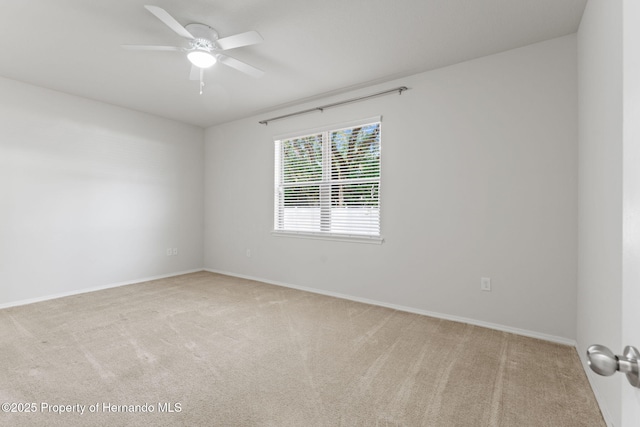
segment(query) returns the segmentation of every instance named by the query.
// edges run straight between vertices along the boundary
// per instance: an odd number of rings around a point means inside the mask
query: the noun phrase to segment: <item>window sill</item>
[[[384,241],[384,237],[374,236],[352,235],[344,234],[338,234],[318,233],[306,232],[284,231],[277,231],[275,230],[270,233],[274,236],[281,237],[302,238],[307,239],[324,240],[371,244],[382,244]]]

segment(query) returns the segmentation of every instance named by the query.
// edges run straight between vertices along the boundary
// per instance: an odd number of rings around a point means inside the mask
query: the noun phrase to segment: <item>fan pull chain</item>
[[[200,71],[200,89],[199,94],[202,95],[203,93],[203,89],[205,84],[203,78],[204,73],[204,69],[201,68]]]

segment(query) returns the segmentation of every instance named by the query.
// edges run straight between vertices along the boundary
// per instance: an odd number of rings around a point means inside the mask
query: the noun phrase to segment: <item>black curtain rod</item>
[[[269,122],[282,119],[291,117],[316,111],[320,111],[321,113],[325,109],[331,108],[342,105],[360,101],[375,97],[397,92],[401,95],[403,91],[409,90],[406,86],[402,86],[396,88],[380,92],[373,94],[350,99],[329,104],[296,112],[259,121],[259,124],[267,125]]]

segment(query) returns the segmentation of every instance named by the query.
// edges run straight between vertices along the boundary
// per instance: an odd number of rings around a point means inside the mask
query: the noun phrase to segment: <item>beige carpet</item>
[[[0,425],[23,426],[183,426],[605,426],[574,348],[482,328],[210,273],[203,272],[0,310],[0,402],[14,403],[9,410],[36,410],[29,413],[0,412]]]

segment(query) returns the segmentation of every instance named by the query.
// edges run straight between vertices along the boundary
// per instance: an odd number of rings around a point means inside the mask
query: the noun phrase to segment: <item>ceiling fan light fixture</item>
[[[195,50],[188,53],[187,57],[191,63],[195,66],[199,68],[208,68],[214,65],[217,59],[210,53],[206,51],[200,50]]]

